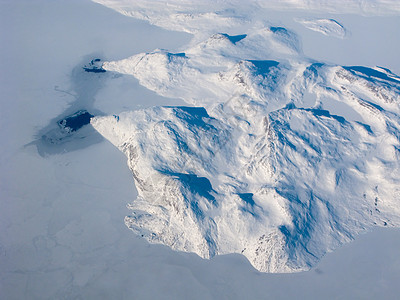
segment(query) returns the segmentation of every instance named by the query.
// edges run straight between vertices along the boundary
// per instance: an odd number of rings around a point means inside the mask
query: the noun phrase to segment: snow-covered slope
[[[168,31],[122,15],[88,0],[1,1],[0,18],[3,25],[0,30],[1,47],[0,112],[0,230],[0,299],[217,299],[396,299],[400,293],[398,282],[400,277],[400,229],[377,228],[324,257],[311,271],[294,274],[257,273],[242,254],[219,255],[210,260],[201,259],[197,254],[175,251],[163,245],[151,245],[128,229],[123,218],[131,213],[126,207],[126,202],[133,202],[137,195],[125,155],[98,134],[88,125],[69,133],[65,132],[81,109],[93,115],[120,115],[122,111],[142,109],[157,105],[187,105],[180,99],[163,97],[140,85],[134,77],[111,72],[99,73],[85,72],[83,68],[93,59],[117,60],[159,48],[176,53],[187,52],[190,34]],[[333,62],[337,65],[381,65],[400,75],[397,51],[400,40],[396,30],[399,26],[400,18],[332,14],[304,14],[300,12],[271,12],[269,16],[264,9],[257,12],[268,20],[266,27],[285,27],[298,34],[304,54],[320,61]],[[337,39],[314,32],[293,21],[293,17],[335,19],[351,33],[346,39]],[[323,108],[348,120],[363,122],[361,115],[342,102],[336,101],[323,101]],[[48,152],[41,152],[36,142],[55,129],[66,134],[60,144],[46,144]],[[220,31],[233,35],[252,34],[253,30],[233,29],[228,31],[217,30],[197,40],[194,45]],[[285,59],[271,58],[284,66]]]
[[[311,20],[303,19],[298,19],[297,21],[302,24],[307,28],[314,31],[319,32],[323,34],[328,36],[332,36],[338,38],[344,38],[346,35],[346,29],[339,23],[336,20],[332,19],[309,19]]]
[[[155,25],[172,30],[183,31],[194,33],[198,33],[217,29],[230,28],[235,25],[252,23],[259,9],[274,10],[335,13],[361,14],[370,16],[385,15],[398,15],[400,12],[400,3],[396,0],[337,0],[333,1],[309,0],[255,0],[245,1],[233,0],[229,1],[219,0],[204,0],[200,1],[176,0],[166,2],[159,0],[91,0],[114,9],[122,14],[140,19],[146,20]]]
[[[142,85],[164,96],[182,98],[193,107],[156,107],[140,111],[122,113],[118,116],[96,117],[91,124],[104,136],[125,153],[140,196],[130,206],[133,213],[124,220],[127,226],[153,243],[163,243],[177,250],[194,252],[207,259],[219,254],[242,253],[261,272],[291,272],[309,269],[325,253],[350,240],[358,233],[372,226],[400,226],[400,168],[399,164],[400,134],[400,78],[383,68],[345,67],[317,63],[303,57],[298,36],[284,27],[266,27],[236,36],[217,33],[177,54],[162,50],[141,54],[119,61],[107,62],[102,66],[107,70],[135,76]]]

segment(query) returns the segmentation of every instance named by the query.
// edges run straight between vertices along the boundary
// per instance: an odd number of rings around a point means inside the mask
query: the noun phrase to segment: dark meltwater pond
[[[103,113],[93,107],[96,95],[103,85],[108,76],[102,68],[102,63],[101,59],[88,56],[83,58],[81,63],[76,66],[72,71],[71,76],[71,85],[68,91],[58,90],[57,91],[71,95],[75,98],[66,110],[57,116],[45,127],[40,130],[37,135],[37,140],[33,142],[37,147],[39,154],[43,156],[70,152],[90,146],[103,140],[102,136],[94,130],[90,123],[90,119],[96,115],[100,115]]]
[[[81,110],[59,121],[58,120],[58,125],[59,125],[61,129],[63,129],[68,132],[71,132],[76,131],[85,125],[89,124],[90,123],[90,119],[94,116],[87,111],[85,110]]]
[[[90,63],[84,66],[83,68],[86,72],[97,73],[105,73],[106,71],[106,70],[102,68],[102,64],[101,59],[95,58],[97,59],[92,59]]]

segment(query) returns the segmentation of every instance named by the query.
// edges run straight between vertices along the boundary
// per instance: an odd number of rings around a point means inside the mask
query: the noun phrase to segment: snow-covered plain
[[[94,57],[116,61],[137,53],[153,51],[159,47],[178,54],[191,39],[188,35],[165,31],[117,14],[105,8],[86,1],[3,1],[1,13],[1,41],[6,47],[1,47],[1,162],[0,295],[0,299],[78,299],[105,298],[138,299],[161,298],[169,299],[186,298],[196,299],[285,298],[395,298],[399,292],[400,264],[398,256],[400,233],[395,229],[376,230],[329,254],[310,272],[274,275],[257,273],[242,255],[219,256],[209,261],[201,259],[193,254],[175,252],[164,246],[147,244],[143,239],[135,237],[123,224],[123,217],[130,213],[124,206],[135,199],[135,190],[125,157],[108,142],[97,138],[91,141],[95,131],[82,133],[84,138],[77,140],[72,136],[65,151],[38,154],[37,142],[42,131],[59,119],[74,112],[69,110],[87,109],[99,115],[119,114],[123,111],[156,105],[183,105],[181,100],[164,98],[142,87],[131,77],[108,74],[103,78],[79,72],[80,67]],[[399,75],[399,65],[392,52],[393,46],[400,44],[395,33],[399,21],[398,17],[364,17],[349,15],[330,15],[325,12],[312,15],[293,13],[298,18],[335,18],[352,33],[352,39],[339,40],[311,32],[305,28],[290,26],[302,39],[302,49],[307,56],[341,65],[349,64],[387,67]],[[317,57],[312,56],[308,50],[318,38],[323,39],[320,47],[330,43],[336,46]],[[73,83],[75,79],[87,80],[87,89],[97,89],[97,93],[89,96]],[[348,53],[336,61],[335,48],[351,47],[354,52],[354,57]],[[292,15],[273,13],[275,20],[292,20]],[[356,29],[363,27],[376,28],[365,37]],[[350,41],[373,42],[370,48]],[[96,86],[97,79],[103,81],[101,86]]]

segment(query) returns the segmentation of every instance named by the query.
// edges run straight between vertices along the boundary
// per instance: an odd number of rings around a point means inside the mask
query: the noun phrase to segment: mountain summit
[[[92,126],[126,154],[140,196],[129,206],[132,211],[124,220],[127,226],[150,242],[165,244],[176,250],[193,252],[207,259],[219,254],[238,253],[245,255],[256,269],[265,272],[295,272],[309,269],[326,253],[351,240],[359,233],[373,226],[400,226],[400,78],[384,67],[340,66],[320,63],[304,57],[298,36],[287,28],[266,26],[237,36],[218,32],[204,39],[197,38],[184,52],[176,53],[160,50],[139,54],[123,60],[106,62],[101,66],[105,70],[135,76],[143,86],[163,96],[183,98],[190,107],[157,107],[91,119]]]

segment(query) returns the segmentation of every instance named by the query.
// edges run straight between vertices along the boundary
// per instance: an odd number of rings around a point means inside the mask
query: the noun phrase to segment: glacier
[[[125,218],[125,224],[136,233],[152,243],[160,243],[180,251],[193,252],[204,258],[231,253],[242,253],[257,270],[265,272],[294,272],[306,270],[315,265],[324,254],[353,239],[358,234],[374,226],[400,227],[400,170],[399,166],[400,142],[400,77],[383,67],[341,66],[315,61],[302,54],[301,40],[294,31],[278,26],[260,26],[255,29],[236,35],[213,33],[206,38],[204,32],[195,35],[188,47],[177,54],[161,49],[120,60],[106,62],[101,66],[106,70],[136,77],[140,84],[162,96],[183,99],[189,106],[157,107],[91,119],[92,126],[125,154],[138,191],[138,198],[130,204],[131,214]]]

